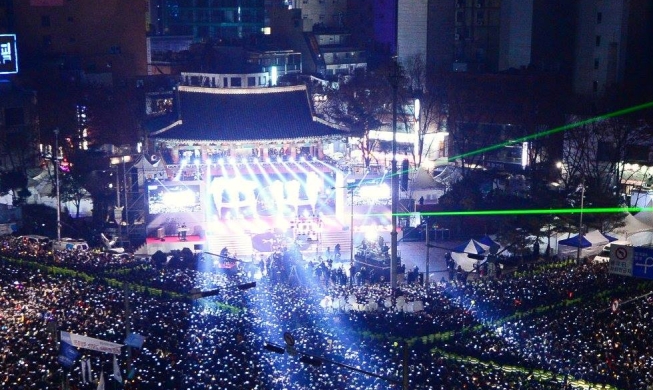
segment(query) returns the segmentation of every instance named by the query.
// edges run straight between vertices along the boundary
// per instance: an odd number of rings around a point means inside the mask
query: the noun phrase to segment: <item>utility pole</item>
[[[350,257],[349,272],[351,273],[353,269],[354,263],[354,187],[350,185],[348,189],[349,191],[351,203],[350,216]],[[349,279],[350,281],[350,288],[353,284],[354,275],[350,275]]]
[[[424,284],[427,289],[429,285],[430,263],[430,219],[428,216],[426,219],[426,256],[425,269]]]
[[[581,247],[583,236],[583,215],[584,203],[585,185],[584,178],[581,183],[581,191],[580,212],[579,229],[578,240],[578,244],[576,260],[576,264],[581,265],[581,253],[582,249]]]
[[[57,203],[56,211],[57,211],[56,215],[57,221],[56,220],[57,228],[57,241],[61,241],[61,211],[60,192],[59,169],[59,146],[58,142],[59,136],[59,129],[55,127],[54,131],[55,137],[55,149],[53,153],[55,174],[56,199]]]
[[[394,297],[397,286],[397,265],[398,267],[397,250],[398,243],[397,234],[398,192],[399,181],[398,183],[397,161],[396,157],[397,151],[396,135],[397,131],[397,92],[400,79],[400,70],[396,58],[393,60],[393,70],[390,76],[390,82],[393,90],[392,101],[392,157],[391,188],[392,192],[391,205],[391,209],[392,231],[390,232],[391,238],[391,250],[390,277],[392,296]]]
[[[408,350],[408,345],[406,341],[404,341],[403,346],[403,351],[402,372],[403,372],[402,379],[403,379],[402,384],[402,390],[408,390],[409,388],[408,366],[408,359],[409,355]]]
[[[125,317],[125,330],[126,338],[128,338],[131,332],[131,320],[130,297],[130,288],[128,283],[124,283],[124,295]],[[127,369],[128,377],[131,372],[132,354],[132,347],[129,345],[127,345]]]

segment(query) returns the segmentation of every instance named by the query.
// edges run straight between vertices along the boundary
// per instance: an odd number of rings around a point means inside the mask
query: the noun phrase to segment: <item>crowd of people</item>
[[[294,277],[278,279],[266,267],[227,272],[157,263],[149,259],[95,253],[53,252],[46,248],[26,247],[23,242],[9,236],[0,239],[0,334],[5,340],[0,347],[0,387],[10,389],[96,389],[100,373],[111,382],[112,356],[89,350],[80,350],[81,358],[69,369],[58,364],[59,330],[124,344],[126,328],[145,337],[144,345],[117,356],[124,383],[111,386],[138,389],[397,389],[646,389],[653,384],[653,340],[647,337],[653,310],[652,283],[609,274],[605,264],[576,265],[572,262],[540,262],[497,278],[451,279],[425,286],[417,280],[403,282],[395,292],[387,283],[326,283],[316,268],[339,274],[332,264],[292,264],[303,269]],[[374,310],[361,311],[320,305],[323,299],[378,303]],[[408,313],[395,305],[397,297],[423,302],[423,310]],[[284,333],[290,333],[297,343],[281,355],[268,350],[265,345],[285,346]],[[197,289],[215,291],[214,296],[193,300],[189,294]],[[259,278],[255,289],[242,290],[237,287],[255,278]],[[91,359],[92,375],[82,368],[81,359]],[[323,364],[305,364],[307,355],[318,358]]]

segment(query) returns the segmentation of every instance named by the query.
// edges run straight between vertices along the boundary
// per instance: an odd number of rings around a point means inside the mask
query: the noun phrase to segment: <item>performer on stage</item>
[[[180,240],[183,241],[187,241],[187,235],[188,229],[185,222],[183,222],[178,230],[180,235]]]

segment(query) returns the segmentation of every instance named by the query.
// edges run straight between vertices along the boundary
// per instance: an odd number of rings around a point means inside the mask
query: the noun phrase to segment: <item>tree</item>
[[[416,168],[422,167],[423,158],[430,155],[433,149],[440,146],[434,144],[435,139],[428,135],[444,130],[446,115],[445,89],[443,87],[444,74],[438,74],[427,80],[424,58],[421,54],[417,54],[406,61],[405,68],[407,87],[400,90],[407,95],[400,97],[402,112],[400,117],[405,123],[405,127],[413,126],[413,120],[417,121],[418,127],[416,133],[417,138],[416,149],[412,151],[413,163]],[[414,103],[415,99],[420,102],[417,108]],[[412,108],[407,110],[408,106]]]
[[[379,129],[383,125],[384,121],[392,111],[392,104],[393,90],[390,82],[391,68],[383,67],[375,71],[357,70],[354,75],[342,78],[338,83],[323,83],[316,86],[315,93],[323,94],[327,99],[320,105],[320,113],[328,120],[350,130],[350,136],[359,138],[358,146],[367,167],[374,157],[373,153],[378,141],[369,137],[369,130]],[[398,88],[402,88],[404,84],[400,79],[398,83]]]
[[[79,218],[80,207],[83,199],[89,197],[89,193],[84,189],[84,179],[77,174],[72,172],[66,172],[68,173],[61,174],[59,182],[60,186],[60,198],[62,202],[71,202],[75,207],[75,218]]]
[[[580,185],[585,185],[585,194],[584,205],[595,207],[617,207],[622,204],[621,183],[629,178],[624,168],[623,161],[629,161],[631,152],[637,144],[653,144],[653,136],[647,126],[630,118],[597,118],[585,119],[577,117],[570,118],[578,124],[564,133],[563,162],[564,171],[562,179],[566,192],[578,194],[576,188]],[[623,224],[624,213],[603,213],[599,214],[589,214],[583,219],[586,224],[602,231],[609,231]],[[580,200],[571,197],[574,206],[579,207]]]
[[[12,196],[12,202],[14,206],[18,206],[24,204],[25,201],[31,194],[27,188],[28,184],[28,179],[24,171],[20,169],[14,169],[12,170],[0,172],[0,194],[4,195],[10,193]]]

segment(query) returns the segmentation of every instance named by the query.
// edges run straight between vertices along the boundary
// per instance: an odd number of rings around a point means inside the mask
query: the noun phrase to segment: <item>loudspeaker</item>
[[[402,162],[401,169],[401,177],[400,175],[401,180],[400,184],[402,192],[403,191],[407,191],[408,189],[409,166],[409,162],[408,159],[404,159]]]
[[[203,249],[203,245],[201,244],[194,244],[194,250],[197,251],[202,251]]]

